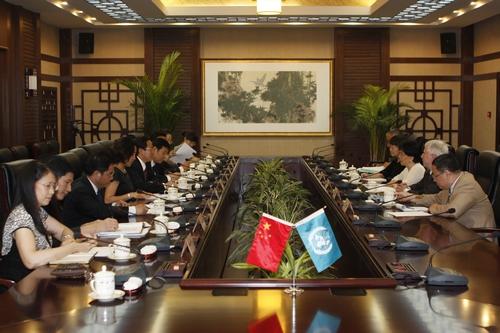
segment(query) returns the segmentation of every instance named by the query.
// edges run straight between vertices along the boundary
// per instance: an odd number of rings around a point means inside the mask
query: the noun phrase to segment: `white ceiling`
[[[63,28],[81,28],[135,25],[144,26],[182,25],[207,26],[236,25],[270,26],[277,25],[305,25],[322,26],[355,25],[385,26],[390,25],[410,25],[436,27],[461,27],[469,25],[500,13],[500,0],[473,1],[469,0],[283,0],[281,14],[273,16],[261,16],[256,14],[255,1],[251,0],[65,0],[5,0],[10,3],[40,14],[42,21]]]

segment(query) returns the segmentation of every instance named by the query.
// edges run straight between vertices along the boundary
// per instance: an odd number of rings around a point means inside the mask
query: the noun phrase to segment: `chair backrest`
[[[462,170],[467,171],[471,173],[474,173],[476,166],[477,158],[479,154],[479,152],[475,149],[469,146],[465,145],[462,145],[457,148],[456,153],[457,158],[459,159]]]
[[[53,155],[59,154],[59,150],[60,150],[59,144],[57,140],[48,140],[47,143],[49,147],[49,152],[52,156]]]
[[[16,180],[18,175],[21,168],[29,162],[34,161],[31,159],[26,159],[22,160],[19,160],[6,163],[0,165],[0,221],[4,222],[13,206],[16,192],[17,183]]]
[[[80,157],[72,151],[62,153],[57,155],[59,156],[65,160],[71,167],[74,173],[74,177],[75,179],[79,178],[83,171],[83,164],[80,160]]]
[[[88,151],[83,148],[79,147],[78,148],[74,148],[68,151],[78,156],[80,160],[82,169],[88,156],[89,155]]]
[[[48,158],[53,155],[52,153],[51,155],[49,144],[46,142],[36,142],[28,146],[31,153],[31,157],[34,159],[43,160],[49,159]]]
[[[481,186],[484,191],[488,196],[492,204],[496,198],[497,194],[497,182],[499,182],[500,162],[500,153],[493,151],[487,150],[479,153],[479,155],[474,175],[476,179]]]
[[[5,163],[14,160],[14,157],[10,149],[6,148],[1,148],[0,151],[0,163]]]
[[[19,145],[15,146],[9,147],[13,155],[15,161],[16,160],[28,159],[30,158],[30,154],[28,149],[26,146],[22,145]]]
[[[98,142],[90,144],[88,144],[80,147],[86,150],[89,154],[97,154],[103,151],[106,147],[106,146]]]

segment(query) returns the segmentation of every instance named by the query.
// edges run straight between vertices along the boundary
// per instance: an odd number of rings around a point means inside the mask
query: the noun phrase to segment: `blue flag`
[[[326,216],[324,209],[320,209],[295,224],[296,228],[314,264],[318,272],[321,272],[327,268],[340,258],[342,255],[329,221]]]

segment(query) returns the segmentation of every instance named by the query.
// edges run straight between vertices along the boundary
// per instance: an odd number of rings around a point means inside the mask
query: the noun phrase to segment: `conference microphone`
[[[333,146],[335,145],[333,143],[331,144],[326,145],[313,148],[311,155],[311,157],[314,157],[317,150],[320,149]]]
[[[333,144],[332,146],[329,146],[325,148],[320,149],[316,151],[316,155],[314,156],[321,156],[320,153],[321,152],[327,151],[333,148]]]
[[[80,239],[90,240],[95,241],[99,243],[110,245],[114,245],[113,246],[122,248],[127,249],[132,252],[140,255],[140,253],[137,248],[114,243],[113,241],[110,241],[102,239],[85,236],[81,235]]]
[[[137,193],[143,194],[154,197],[158,199],[160,199],[164,201],[166,201],[166,199],[162,197],[155,194],[151,193],[141,190],[140,191],[138,188]]]
[[[206,150],[219,154],[215,156],[218,156],[216,157],[221,156],[228,156],[227,154],[221,151],[205,146],[201,147],[205,150]],[[221,154],[223,155],[220,155]]]
[[[402,182],[402,180],[397,180],[399,181],[392,182],[378,186],[365,190],[364,192],[369,191],[383,187],[386,187],[391,185],[398,184]]]
[[[229,152],[226,148],[219,146],[208,143],[205,144],[208,146],[214,147],[224,152],[225,155],[228,155],[229,153]]]
[[[450,244],[446,246],[440,248],[430,256],[429,260],[428,267],[425,273],[426,277],[426,282],[428,285],[443,286],[466,286],[468,283],[468,279],[463,275],[451,269],[446,268],[434,267],[432,263],[435,256],[437,254],[444,250],[452,248],[458,246],[466,244],[479,240],[484,240],[489,238],[493,238],[500,237],[500,231],[495,230],[489,235],[476,237],[456,243]],[[453,208],[449,208],[451,209],[456,210]]]

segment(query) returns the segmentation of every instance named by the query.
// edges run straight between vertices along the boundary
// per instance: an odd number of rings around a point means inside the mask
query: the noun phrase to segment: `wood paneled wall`
[[[181,53],[180,62],[183,67],[183,75],[179,78],[178,85],[184,94],[184,100],[182,104],[182,110],[186,115],[178,126],[174,134],[178,139],[183,131],[193,131],[199,135],[201,131],[200,90],[200,34],[199,29],[166,29],[145,29],[145,71],[148,76],[156,80],[159,74],[160,68],[163,60],[166,55],[176,50]]]
[[[4,147],[19,144],[24,144],[40,140],[40,113],[39,96],[24,97],[24,84],[25,80],[24,71],[26,67],[36,69],[40,74],[40,26],[39,15],[17,6],[13,6],[4,2],[0,1],[0,39],[1,56],[0,61],[3,68],[0,73],[1,80],[0,87],[0,116],[2,133],[0,137],[0,147]],[[40,80],[38,80],[38,93],[40,90]]]
[[[335,111],[334,118],[336,155],[344,158],[355,165],[361,165],[369,162],[368,137],[352,130],[349,123],[348,116],[343,110],[362,95],[363,87],[367,84],[379,85],[387,88],[389,84],[389,29],[349,29],[339,28],[334,30],[335,36]]]

